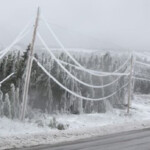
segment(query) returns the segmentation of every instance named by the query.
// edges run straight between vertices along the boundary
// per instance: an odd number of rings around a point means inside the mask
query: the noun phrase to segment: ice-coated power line
[[[0,82],[0,87],[1,85],[2,84],[12,76],[15,74],[13,73],[12,73]]]
[[[98,86],[89,84],[84,82],[80,80],[69,72],[59,61],[51,51],[43,39],[39,33],[39,31],[37,35],[44,46],[46,50],[50,53],[51,56],[63,70],[76,81],[80,83],[81,84],[82,84],[88,87],[95,88],[102,88],[107,87],[117,82],[121,77],[121,75],[118,80],[118,78],[112,82],[105,85],[100,85]]]
[[[10,50],[11,52],[11,48],[20,41],[29,33],[31,29],[27,30],[21,37],[20,35],[20,39],[19,37],[17,41],[16,39],[16,42],[12,44],[12,45],[7,47],[7,48],[0,52],[0,59],[2,59]]]
[[[10,51],[12,47],[20,41],[29,33],[30,29],[29,28],[26,32],[17,38],[16,39],[13,43],[1,52],[3,54],[0,55],[0,59],[1,59]]]
[[[0,54],[1,54],[0,57],[1,60],[10,50],[13,46],[26,36],[28,32],[25,32],[30,30],[27,30],[31,24],[31,20],[23,29],[18,35],[14,41],[6,48],[3,50],[2,50]]]
[[[149,81],[150,83],[150,79],[142,78],[133,76],[135,77],[132,78],[138,80]]]
[[[65,90],[71,94],[79,98],[90,101],[101,101],[109,98],[113,96],[121,90],[125,88],[128,84],[128,83],[124,85],[118,90],[109,95],[105,97],[97,98],[90,98],[79,95],[76,93],[70,90],[63,85],[55,78],[41,65],[35,57],[33,59],[37,62],[38,66],[49,76],[52,80]]]
[[[86,70],[90,71],[94,73],[94,72],[98,74],[96,75],[100,77],[111,76],[128,76],[129,74],[130,73],[125,73],[111,72],[101,72],[101,74],[99,73],[96,72],[98,71],[87,69]],[[59,59],[58,59],[62,64],[67,65],[68,65],[77,69],[77,70],[81,70],[82,72],[82,68],[81,68],[77,66],[66,62]],[[127,59],[126,63],[128,61]],[[124,64],[126,64],[125,62]]]
[[[102,73],[100,72],[99,72],[95,73],[88,70],[81,65],[71,54],[67,51],[62,43],[58,38],[48,23],[44,17],[42,16],[41,20],[42,19],[43,20],[47,27],[50,32],[55,39],[62,49],[70,58],[78,67],[82,68],[82,70],[90,74],[96,76],[100,76],[98,75]],[[118,68],[120,69],[116,70],[117,73],[119,71],[123,68]],[[96,73],[100,73],[98,74]]]
[[[4,53],[5,50],[1,50],[0,52],[0,56],[3,52]]]
[[[148,67],[150,67],[150,64],[144,63],[139,61],[135,61],[135,63],[147,66]]]

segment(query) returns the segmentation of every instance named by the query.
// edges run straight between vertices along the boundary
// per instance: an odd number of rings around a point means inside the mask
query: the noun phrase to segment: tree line
[[[70,94],[59,86],[42,71],[37,64],[33,61],[29,90],[28,105],[28,111],[27,115],[30,115],[30,112],[36,109],[38,109],[45,113],[70,113],[74,114],[89,113],[103,113],[112,109],[113,108],[124,108],[126,101],[126,88],[120,91],[112,97],[102,101],[87,101],[76,97]],[[15,72],[14,76],[12,77],[1,85],[0,94],[0,116],[6,116],[10,118],[19,118],[22,106],[22,96],[24,85],[25,80],[26,65],[30,49],[30,44],[23,54],[19,51],[11,53],[0,61],[0,81],[6,77],[13,72]],[[60,82],[68,88],[74,92],[82,96],[93,98],[105,97],[116,91],[128,81],[128,77],[124,76],[120,77],[117,82],[108,87],[106,87],[99,89],[95,89],[82,85],[77,82],[64,72],[54,60],[46,53],[40,54],[36,53],[35,56],[38,60],[46,69],[50,73]],[[127,59],[127,55],[118,56],[110,54],[106,52],[107,53],[102,54],[86,53],[86,55],[82,55],[75,53],[72,54],[78,62],[87,68],[100,71],[111,72],[115,70]],[[104,85],[110,83],[118,77],[113,76],[99,77],[93,76],[83,71],[77,69],[68,65],[64,65],[66,69],[79,79],[87,83],[95,85]],[[62,52],[56,54],[57,58],[66,62],[74,64],[71,59]],[[128,71],[128,66],[131,64],[128,64],[119,71],[121,72]],[[142,83],[136,82],[139,86],[137,87],[141,87]],[[135,92],[137,89],[135,87]]]

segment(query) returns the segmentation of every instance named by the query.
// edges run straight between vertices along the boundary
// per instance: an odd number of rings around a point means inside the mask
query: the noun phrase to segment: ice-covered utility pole
[[[34,45],[35,43],[37,30],[39,21],[40,9],[38,6],[37,13],[37,17],[36,17],[34,29],[32,41],[30,49],[29,56],[27,63],[26,72],[25,83],[23,93],[23,102],[21,116],[21,121],[24,121],[25,116],[26,112],[26,109],[28,98],[29,85],[31,72],[33,60]]]
[[[127,113],[129,113],[130,109],[131,98],[132,94],[131,91],[132,93],[132,80],[133,66],[133,56],[132,54],[131,60],[131,64],[130,71],[129,80],[128,93],[128,104]]]

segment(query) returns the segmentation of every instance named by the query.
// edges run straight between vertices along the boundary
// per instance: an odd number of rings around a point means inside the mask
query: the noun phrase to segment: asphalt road
[[[150,150],[150,129],[145,129],[143,130],[133,131],[122,133],[109,135],[105,136],[97,137],[81,140],[76,141],[74,142],[70,142],[54,145],[46,145],[35,147],[20,149],[18,150]]]

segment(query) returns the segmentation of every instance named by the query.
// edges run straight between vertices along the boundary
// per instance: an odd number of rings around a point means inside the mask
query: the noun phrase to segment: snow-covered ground
[[[70,141],[99,135],[103,135],[132,130],[142,129],[145,128],[150,127],[150,96],[136,96],[134,101],[132,102],[132,106],[131,111],[129,115],[127,115],[125,110],[114,109],[113,112],[108,112],[104,114],[94,114],[72,115],[59,115],[55,116],[57,122],[66,125],[66,130],[62,130],[52,129],[48,126],[51,119],[52,121],[52,116],[40,114],[35,118],[31,120],[26,120],[26,122],[22,123],[16,120],[10,120],[6,118],[0,118],[0,149],[19,147],[31,146],[45,144],[52,144],[66,141]]]

